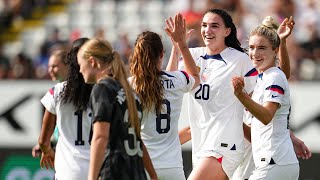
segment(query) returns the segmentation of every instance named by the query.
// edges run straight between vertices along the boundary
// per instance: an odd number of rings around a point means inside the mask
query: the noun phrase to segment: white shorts
[[[183,168],[161,168],[159,169],[155,169],[155,170],[157,174],[158,180],[186,180]],[[148,179],[150,179],[148,174],[147,172]]]
[[[242,161],[239,166],[236,170],[233,175],[232,180],[242,180],[249,179],[249,178],[252,174],[255,168],[255,166],[252,154],[251,146],[247,148]]]
[[[269,165],[262,167],[258,167],[254,170],[252,175],[250,176],[249,180],[298,180],[299,176],[299,164],[281,165],[273,164],[275,165]]]
[[[55,174],[55,179],[60,180],[69,180],[73,179],[82,180],[87,180],[88,176],[89,166],[89,159],[85,159],[71,155],[70,153],[72,152],[68,151],[63,151],[61,144],[58,143],[57,145],[55,157],[55,165],[54,163],[56,173]]]
[[[217,159],[222,158],[222,160],[221,162],[223,171],[225,172],[229,179],[231,179],[232,176],[235,171],[241,162],[243,158],[243,153],[240,153],[236,151],[231,152],[223,152],[219,153],[213,150],[206,150],[208,151],[203,151],[199,153],[198,153],[196,157],[193,157],[193,166],[195,167],[200,158],[207,157],[214,157]],[[224,153],[223,155],[221,154]]]

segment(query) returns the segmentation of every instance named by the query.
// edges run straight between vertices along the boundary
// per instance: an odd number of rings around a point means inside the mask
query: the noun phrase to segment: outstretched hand
[[[292,16],[289,19],[287,18],[286,17],[280,25],[277,31],[277,35],[278,34],[280,39],[283,40],[285,40],[291,33],[295,24],[295,23]]]
[[[171,39],[171,40],[174,45],[177,44],[182,43],[186,43],[187,36],[186,31],[186,24],[185,20],[182,15],[183,14],[177,13],[179,14],[175,15],[174,22],[170,16],[169,20],[166,20],[167,27],[165,29],[166,32]]]
[[[51,168],[54,169],[54,162],[55,154],[54,150],[50,147],[46,152],[42,152],[41,161],[40,159],[40,164],[41,168],[46,167],[46,169],[47,169]]]
[[[174,31],[174,22],[172,18],[173,17],[169,17],[169,18],[165,20],[167,27],[165,29],[167,28],[171,30],[172,31]],[[194,29],[190,29],[186,34],[186,40],[189,38],[194,31]],[[170,38],[171,42],[173,46],[177,47],[177,45],[170,35],[168,34]]]

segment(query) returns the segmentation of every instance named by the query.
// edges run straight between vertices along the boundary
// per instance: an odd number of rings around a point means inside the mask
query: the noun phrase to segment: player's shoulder
[[[67,81],[62,81],[64,82],[60,82],[55,85],[55,88],[60,89],[62,89],[60,90],[64,89],[67,84]]]
[[[262,80],[267,84],[276,84],[284,87],[288,87],[288,80],[287,80],[285,75],[280,68],[276,67],[272,67],[263,73],[264,74]]]
[[[106,78],[105,78],[100,81],[95,85],[95,89],[109,91],[117,91],[121,89],[121,85],[120,85],[119,81],[116,80],[110,77]]]
[[[48,92],[53,96],[58,96],[65,90],[66,82],[65,80],[64,82],[60,82],[51,87]]]
[[[182,80],[186,79],[186,76],[189,76],[186,72],[181,70],[173,71],[163,71],[165,70],[161,71],[161,75],[162,79],[166,79],[179,80],[184,79]]]
[[[278,67],[272,67],[270,68],[266,71],[263,73],[266,74],[268,79],[286,79],[286,77],[283,71]]]
[[[237,62],[242,61],[246,61],[250,60],[248,55],[244,52],[242,52],[238,50],[231,47],[228,47],[225,49],[220,53],[222,57],[228,59],[232,60],[236,60]]]
[[[93,86],[92,93],[93,97],[98,98],[107,98],[109,99],[116,96],[117,94],[122,88],[119,82],[112,78],[107,78],[103,79]]]

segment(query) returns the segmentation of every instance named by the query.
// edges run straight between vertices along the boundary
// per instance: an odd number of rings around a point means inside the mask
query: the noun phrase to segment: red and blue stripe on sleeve
[[[280,94],[284,94],[285,91],[284,90],[281,86],[275,85],[270,85],[272,86],[268,86],[266,89],[266,90],[270,90],[276,92]]]
[[[187,83],[188,85],[190,81],[189,77],[190,78],[188,73],[184,72],[186,71],[180,71],[184,74],[185,78],[186,76]]]

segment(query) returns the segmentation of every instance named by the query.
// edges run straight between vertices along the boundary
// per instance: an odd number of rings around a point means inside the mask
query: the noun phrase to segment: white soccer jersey
[[[190,48],[191,53],[196,63],[200,68],[200,76],[201,82],[200,86],[192,91],[189,97],[189,116],[192,138],[193,163],[195,163],[198,157],[207,156],[205,152],[215,152],[224,156],[229,153],[229,158],[233,159],[231,154],[240,154],[239,158],[234,156],[234,160],[238,161],[244,150],[243,140],[244,138],[242,126],[243,106],[236,97],[233,92],[233,88],[231,84],[231,80],[233,76],[242,76],[245,80],[245,90],[249,93],[253,91],[255,85],[257,72],[253,67],[249,57],[244,53],[229,47],[223,50],[220,54],[214,55],[207,55],[205,46],[198,48]]]
[[[143,117],[141,125],[141,137],[148,151],[155,169],[166,168],[170,168],[183,167],[182,155],[178,132],[178,122],[182,105],[182,102],[184,93],[190,92],[195,82],[194,78],[183,71],[175,71],[171,72],[167,71],[162,71],[161,80],[162,84],[164,88],[164,97],[163,108],[160,114],[156,114],[154,110],[150,111],[143,110]]]
[[[55,159],[55,169],[56,173],[55,177],[60,180],[63,179],[87,179],[88,173],[90,153],[89,137],[91,124],[90,111],[76,111],[74,106],[69,103],[61,103],[61,95],[67,82],[63,82],[57,84],[47,92],[45,96],[41,100],[41,102],[47,110],[51,113],[56,115],[56,123],[59,132],[59,136],[56,148]]]
[[[269,163],[273,164],[274,163],[278,165],[285,165],[298,163],[296,156],[294,151],[292,142],[290,138],[289,122],[290,108],[290,92],[287,79],[283,72],[279,68],[275,67],[271,67],[261,74],[259,76],[256,87],[252,96],[253,100],[261,105],[266,102],[275,102],[280,104],[280,108],[276,112],[273,118],[269,123],[270,124],[265,125],[254,117],[252,118],[251,129],[251,135],[253,156],[256,167],[262,167],[268,165]]]

